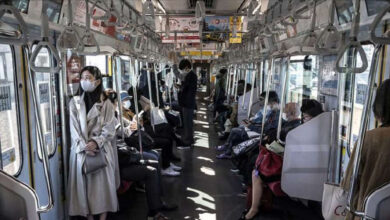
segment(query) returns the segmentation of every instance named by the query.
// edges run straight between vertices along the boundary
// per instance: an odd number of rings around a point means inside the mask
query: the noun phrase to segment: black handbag
[[[120,166],[125,166],[137,164],[140,164],[141,157],[140,153],[136,148],[127,146],[127,144],[123,143],[117,143],[118,157],[118,159]]]
[[[153,138],[148,134],[144,131],[140,130],[139,131],[135,131],[130,137],[125,138],[125,142],[128,146],[133,147],[134,147],[138,150],[140,150],[139,138],[139,134],[141,134],[141,135],[143,150],[146,151],[153,149],[153,145],[154,147],[155,145]]]
[[[260,138],[254,138],[249,140],[248,140],[241,143],[237,145],[233,146],[233,157],[237,157],[250,151],[254,148],[258,147],[258,146],[260,142]]]

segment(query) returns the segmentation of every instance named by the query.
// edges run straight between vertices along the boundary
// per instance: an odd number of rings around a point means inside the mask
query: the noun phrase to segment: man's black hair
[[[313,118],[317,116],[322,113],[323,113],[323,109],[322,104],[317,101],[318,100],[310,99],[305,99],[302,101],[302,105],[300,109],[303,115],[303,113],[310,115]]]
[[[376,96],[373,105],[373,110],[375,117],[383,123],[383,126],[390,126],[390,79],[388,79],[381,83],[381,84],[377,90]]]
[[[180,70],[184,70],[186,68],[191,69],[192,67],[192,66],[191,62],[187,59],[182,59],[184,60],[181,60],[179,64],[179,68]]]

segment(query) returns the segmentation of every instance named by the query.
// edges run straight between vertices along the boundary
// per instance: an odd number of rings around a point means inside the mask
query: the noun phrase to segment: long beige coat
[[[83,97],[76,96],[70,102],[70,117],[71,145],[69,168],[68,190],[69,212],[69,216],[86,216],[89,214],[98,214],[106,212],[116,212],[118,209],[118,203],[116,189],[118,177],[116,172],[117,166],[116,146],[113,146],[115,135],[115,124],[114,107],[109,100],[101,103],[96,103],[87,114]],[[85,158],[85,145],[90,140],[95,140],[102,153],[104,153],[108,162],[108,166],[95,173],[86,175],[82,174],[82,169]]]
[[[361,161],[358,175],[357,190],[353,200],[353,207],[357,208],[358,211],[362,211],[365,199],[376,189],[385,184],[390,182],[390,127],[383,127],[367,131],[363,145],[361,157]],[[353,158],[355,158],[355,147],[346,171],[345,177],[342,183],[342,186],[347,192],[350,188],[350,181],[353,170]],[[350,215],[346,219],[353,219]]]

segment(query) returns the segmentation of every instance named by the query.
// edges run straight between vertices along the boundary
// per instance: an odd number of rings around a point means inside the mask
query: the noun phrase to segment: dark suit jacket
[[[195,98],[197,90],[197,78],[196,74],[192,71],[186,75],[186,76],[181,86],[181,90],[179,94],[179,103],[181,107],[189,108],[191,109],[195,109],[196,107],[196,102]]]

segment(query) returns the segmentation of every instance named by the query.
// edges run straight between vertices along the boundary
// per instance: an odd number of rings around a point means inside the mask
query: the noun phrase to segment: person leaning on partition
[[[116,191],[115,172],[116,160],[114,150],[115,146],[111,146],[115,136],[115,118],[114,114],[115,110],[114,105],[103,94],[102,76],[100,71],[97,67],[91,66],[86,66],[81,71],[81,80],[78,95],[72,98],[69,105],[70,111],[71,150],[70,152],[68,188],[69,216],[83,216],[93,220],[93,215],[100,215],[100,219],[106,219],[108,212],[115,212],[119,209]],[[103,154],[106,159],[106,165],[92,173],[88,173],[84,168],[88,157],[98,156],[96,154]]]
[[[372,130],[366,132],[361,151],[361,158],[356,185],[356,189],[353,195],[351,207],[358,211],[363,211],[364,202],[367,197],[377,189],[380,187],[390,183],[390,173],[389,169],[390,165],[390,103],[390,79],[387,79],[381,84],[377,90],[376,96],[373,105],[373,110],[375,118],[380,122],[380,126]],[[354,165],[354,161],[357,155],[357,147],[355,146],[353,150],[352,155],[345,173],[345,176],[341,184],[344,190],[348,192],[351,186],[350,186]],[[346,219],[353,219],[352,215],[349,213]]]

